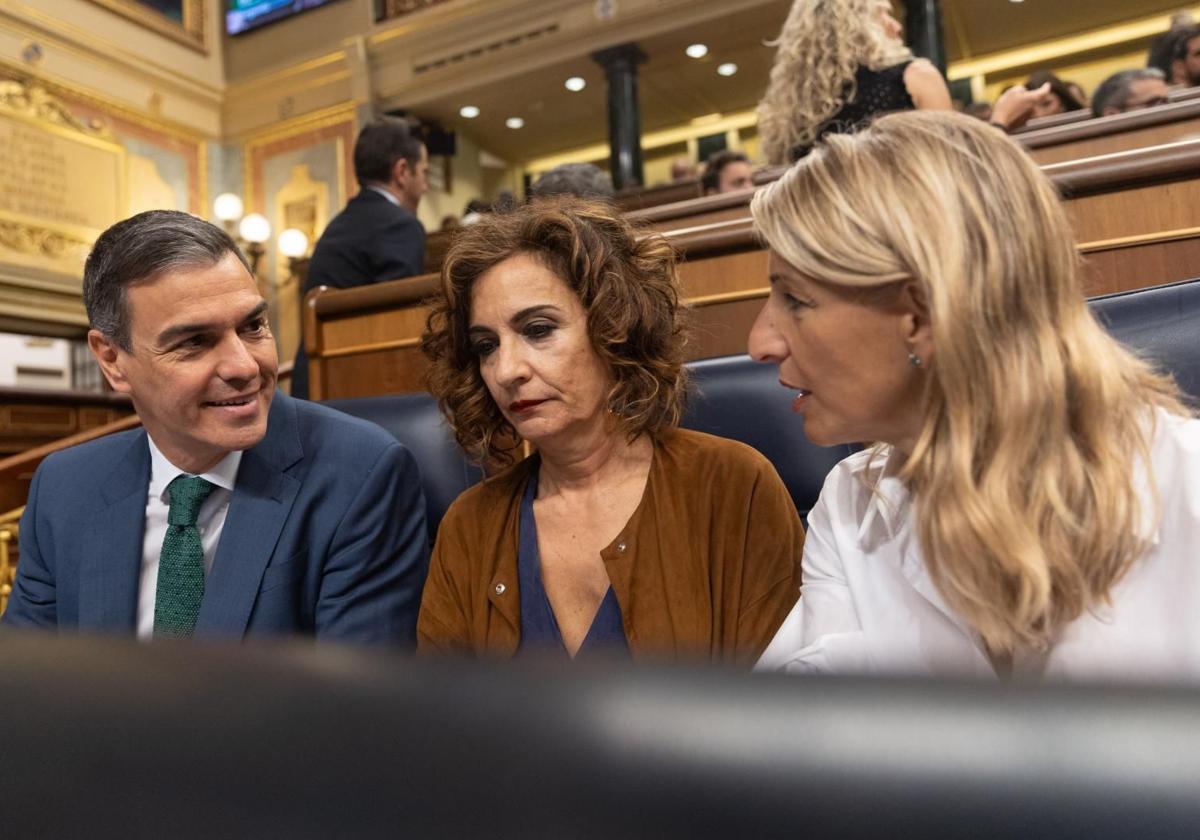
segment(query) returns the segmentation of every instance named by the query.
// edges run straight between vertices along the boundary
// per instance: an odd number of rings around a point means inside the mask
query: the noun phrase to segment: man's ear
[[[932,360],[934,353],[933,339],[928,296],[924,287],[914,280],[906,280],[901,289],[898,304],[902,314],[902,329],[903,337],[910,350],[924,362]]]
[[[114,341],[96,329],[90,329],[87,335],[88,346],[113,390],[120,393],[131,393],[131,388],[127,378],[122,369],[122,361],[123,353]]]
[[[406,179],[412,175],[412,168],[408,160],[404,157],[400,157],[393,166],[392,173],[393,182],[401,184],[405,183]]]

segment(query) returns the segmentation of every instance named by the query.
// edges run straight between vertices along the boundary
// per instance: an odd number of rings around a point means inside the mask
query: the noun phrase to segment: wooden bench
[[[1200,141],[1189,141],[1049,166],[1044,169],[1062,192],[1084,259],[1084,284],[1089,296],[1193,277],[1200,262],[1200,226],[1196,226],[1192,208],[1200,204]],[[428,311],[421,301],[436,290],[435,274],[357,289],[313,291],[307,301],[306,313],[314,399],[342,398],[422,390],[426,363],[418,347]],[[687,358],[696,359],[743,352],[749,329],[767,294],[766,254],[754,232],[747,208],[752,189],[631,213],[631,217],[664,234],[684,255],[681,272],[683,298],[691,307],[695,331]]]

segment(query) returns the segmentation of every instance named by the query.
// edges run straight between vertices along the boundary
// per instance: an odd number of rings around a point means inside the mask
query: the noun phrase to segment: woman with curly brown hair
[[[674,252],[660,236],[641,237],[607,205],[564,198],[487,218],[462,233],[445,259],[440,290],[421,346],[431,361],[430,385],[464,450],[481,460],[511,465],[460,496],[441,523],[417,626],[420,649],[510,656],[526,652],[576,655],[627,650],[636,657],[701,659],[751,664],[764,648],[796,599],[803,529],[786,489],[767,459],[743,444],[677,428],[685,389],[684,350]],[[513,465],[519,438],[536,448],[535,454]]]

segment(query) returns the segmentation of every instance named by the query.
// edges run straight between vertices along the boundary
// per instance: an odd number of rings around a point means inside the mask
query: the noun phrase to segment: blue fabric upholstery
[[[792,411],[790,394],[778,383],[778,371],[776,365],[755,363],[745,354],[696,361],[688,364],[694,390],[690,398],[682,425],[687,428],[741,441],[758,450],[772,462],[787,487],[800,514],[805,518],[816,501],[827,474],[835,464],[856,450],[845,445],[826,448],[810,443],[804,435],[803,418]]]
[[[434,539],[441,518],[457,496],[482,478],[482,469],[466,460],[440,412],[433,397],[425,392],[328,401],[324,405],[377,424],[390,433],[412,453],[419,466],[426,503],[430,540]]]
[[[803,419],[791,411],[789,393],[779,385],[776,365],[754,363],[747,355],[736,355],[689,363],[696,392],[690,401],[683,426],[744,442],[763,453],[774,465],[785,482],[801,515],[805,517],[815,502],[828,471],[857,447],[841,446],[823,449],[808,442],[803,433]],[[1182,389],[1200,402],[1200,280],[1189,281],[1094,298],[1089,303],[1099,318],[1115,337],[1143,357],[1173,374]]]
[[[1089,302],[1099,319],[1115,337],[1143,357],[1173,374],[1179,386],[1195,400],[1200,401],[1200,278],[1187,281],[1093,298]]]

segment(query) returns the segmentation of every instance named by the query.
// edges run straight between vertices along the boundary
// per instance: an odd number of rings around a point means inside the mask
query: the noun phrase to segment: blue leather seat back
[[[462,492],[482,479],[482,470],[466,459],[440,412],[434,398],[425,392],[328,401],[324,405],[377,424],[390,433],[412,453],[419,465],[427,509],[427,521],[431,543],[435,536],[441,519],[450,505]]]
[[[804,434],[803,419],[791,410],[793,394],[778,384],[778,366],[753,362],[747,354],[695,361],[688,364],[693,386],[682,426],[746,443],[767,457],[775,467],[791,494],[798,511],[805,518],[817,500],[826,476],[835,464],[858,448],[844,445],[826,448],[810,443]]]
[[[1180,387],[1196,401],[1200,401],[1200,279],[1092,298],[1089,303],[1099,319],[1117,339],[1146,359],[1173,374]]]

